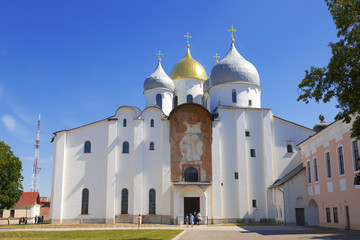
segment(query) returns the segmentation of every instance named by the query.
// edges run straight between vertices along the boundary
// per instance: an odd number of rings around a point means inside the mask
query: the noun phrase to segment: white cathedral
[[[181,224],[186,213],[201,212],[203,224],[259,221],[272,222],[279,218],[277,211],[283,202],[277,198],[278,192],[274,192],[269,187],[301,164],[301,158],[297,144],[315,133],[310,129],[274,116],[271,109],[261,107],[261,89],[259,75],[255,67],[236,51],[233,37],[227,55],[213,67],[208,77],[202,65],[191,57],[188,43],[185,57],[175,65],[169,77],[162,68],[159,55],[159,61],[155,70],[144,82],[144,91],[146,107],[143,111],[136,107],[124,106],[117,109],[115,115],[106,119],[68,130],[64,130],[54,133],[54,152],[50,218],[52,223],[72,223],[87,222],[110,223],[132,223],[137,221],[137,216],[141,213],[144,222]]]

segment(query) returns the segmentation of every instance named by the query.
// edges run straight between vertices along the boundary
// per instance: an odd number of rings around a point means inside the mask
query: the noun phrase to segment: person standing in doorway
[[[190,224],[192,228],[194,225],[194,217],[190,212]]]
[[[142,221],[142,217],[140,213],[138,216],[138,230],[140,228]]]
[[[185,220],[186,227],[188,227],[189,221],[189,215],[187,214],[186,213]]]

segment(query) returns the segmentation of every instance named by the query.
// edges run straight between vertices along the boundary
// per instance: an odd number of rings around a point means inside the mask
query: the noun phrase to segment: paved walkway
[[[225,239],[250,240],[261,240],[265,239],[276,240],[287,240],[320,239],[343,239],[360,240],[360,231],[343,230],[323,228],[280,226],[196,226],[193,228],[187,229],[185,233],[178,238],[182,240],[194,239],[198,240]]]

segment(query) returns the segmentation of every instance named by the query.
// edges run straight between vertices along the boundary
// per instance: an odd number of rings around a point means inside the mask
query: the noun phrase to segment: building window
[[[162,108],[162,95],[161,94],[157,94],[156,97],[156,104],[161,110]]]
[[[125,117],[123,120],[123,127],[126,127],[127,125],[127,119]]]
[[[318,162],[316,158],[314,158],[313,161],[314,175],[314,182],[317,182],[319,180],[318,177]]]
[[[91,153],[91,142],[90,141],[86,141],[84,144],[84,153]]]
[[[245,136],[248,137],[250,136],[250,131],[245,131]]]
[[[256,157],[256,150],[254,149],[250,149],[250,153],[251,157]]]
[[[339,171],[339,175],[341,175],[345,174],[344,164],[343,153],[343,149],[342,147],[338,147],[338,155]]]
[[[193,103],[193,97],[190,93],[188,96],[187,94],[187,103]]]
[[[129,153],[129,144],[126,140],[124,143],[123,141],[122,152],[123,153]]]
[[[312,182],[311,173],[311,165],[309,160],[307,163],[307,171],[308,179],[308,183],[311,183]]]
[[[128,191],[125,187],[123,190],[122,188],[121,197],[121,214],[128,214]]]
[[[84,188],[82,192],[82,197],[81,210],[81,214],[88,214],[89,200],[89,190],[86,188]]]
[[[238,180],[238,172],[235,172],[234,176],[236,180],[237,178]]]
[[[330,152],[326,152],[325,155],[326,166],[327,174],[327,178],[331,178],[332,177],[331,164]]]
[[[287,152],[289,153],[293,153],[293,148],[291,144],[288,144],[287,147]]]
[[[360,161],[359,154],[358,145],[358,141],[356,140],[352,142],[353,155],[354,165],[355,171],[360,170]]]
[[[156,193],[155,189],[150,189],[149,194],[149,214],[156,214]]]
[[[281,206],[279,209],[280,214],[280,218],[284,217],[283,216],[283,212]]]
[[[275,210],[276,216],[277,219],[278,217],[278,210],[277,206]]]
[[[150,122],[150,127],[154,127],[154,119],[151,119]]]
[[[254,198],[252,201],[252,205],[254,209],[255,208],[257,207],[257,202]]]
[[[331,219],[330,208],[326,208],[326,214],[327,222],[331,222]]]
[[[184,176],[185,182],[198,182],[198,171],[193,167],[188,167],[184,172]]]
[[[249,100],[248,103],[249,106],[252,106],[252,100]]]
[[[333,210],[334,223],[338,223],[338,214],[337,207],[334,207]]]
[[[15,214],[15,210],[13,209],[11,210],[10,211],[10,217],[13,218],[14,218]]]
[[[237,96],[236,91],[234,88],[232,91],[232,102],[235,103],[237,102],[237,97],[236,94]]]
[[[175,96],[173,102],[174,107],[175,109],[178,105],[178,98],[179,97]]]
[[[149,146],[149,150],[154,150],[154,142],[150,142]]]

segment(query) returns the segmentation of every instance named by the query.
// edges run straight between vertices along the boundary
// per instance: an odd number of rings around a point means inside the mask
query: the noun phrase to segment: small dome
[[[249,62],[242,57],[236,49],[232,42],[230,49],[224,58],[215,65],[212,70],[209,77],[210,81],[210,86],[213,86],[226,83],[241,82],[245,82],[257,85],[258,87],[260,84],[260,80],[259,75],[255,67]]]
[[[146,79],[144,83],[144,91],[151,89],[159,88],[168,89],[172,91],[174,91],[175,87],[174,83],[170,77],[166,74],[161,65],[160,60],[157,66],[157,67],[153,73],[147,78]]]
[[[173,69],[170,76],[173,80],[181,78],[194,78],[202,80],[206,81],[205,80],[207,79],[207,75],[202,65],[191,57],[189,48],[189,44],[187,47],[187,51],[185,57],[176,64]]]

